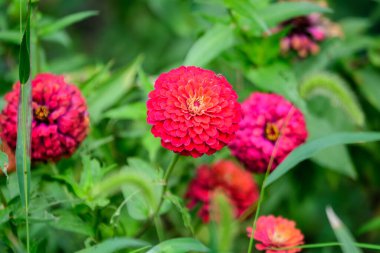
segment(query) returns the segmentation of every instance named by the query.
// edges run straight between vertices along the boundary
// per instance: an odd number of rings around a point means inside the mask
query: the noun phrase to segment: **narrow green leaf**
[[[360,92],[367,101],[375,108],[379,111],[380,111],[380,84],[379,86],[380,75],[378,69],[368,67],[363,69],[358,70],[353,73],[354,78],[357,84],[357,86]]]
[[[380,132],[358,132],[356,133],[337,133],[326,136],[306,143],[300,146],[291,152],[281,164],[270,174],[264,185],[265,188],[285,174],[290,170],[296,165],[301,162],[309,158],[315,154],[319,151],[324,149],[328,147],[345,144],[351,144],[363,142],[380,141]]]
[[[106,80],[98,89],[91,90],[92,96],[89,96],[88,100],[89,109],[89,113],[92,120],[91,122],[94,123],[98,122],[102,117],[102,113],[116,103],[132,88],[135,83],[137,72],[142,62],[142,57],[138,57],[131,65],[124,69],[123,69],[118,72],[111,75],[110,79]]]
[[[113,238],[102,242],[96,245],[76,252],[77,253],[110,253],[118,251],[123,249],[127,249],[141,247],[149,245],[149,243],[140,240],[127,238]]]
[[[196,252],[209,252],[209,249],[200,242],[198,240],[191,238],[175,238],[177,239],[173,239],[165,241],[157,245],[148,251],[147,253],[183,253],[195,251]]]
[[[55,21],[52,23],[41,27],[38,33],[38,35],[42,37],[53,33],[65,28],[66,27],[83,20],[96,15],[99,13],[96,11],[84,11],[77,13],[71,14],[59,20]]]
[[[9,165],[8,155],[4,152],[0,151],[0,168],[2,172],[6,175],[7,178],[8,176],[7,171],[8,163]],[[0,141],[0,146],[1,144],[1,139]]]
[[[213,27],[209,30],[201,37],[196,41],[189,51],[184,61],[184,65],[204,66],[215,58],[221,53],[231,47],[235,44],[235,40],[234,31],[232,27],[218,24]]]
[[[23,34],[23,35],[20,48],[19,62],[19,79],[21,83],[21,84],[25,84],[28,80],[30,76],[30,16],[28,15],[27,19],[26,28]]]
[[[366,233],[372,231],[380,231],[380,216],[372,219],[359,228],[358,233],[361,234]]]
[[[58,214],[58,218],[54,221],[49,223],[49,225],[57,229],[71,232],[83,235],[90,236],[94,236],[94,233],[91,225],[85,222],[80,218],[71,212],[65,211],[63,211]]]
[[[341,248],[344,253],[362,253],[362,250],[355,246],[356,243],[353,237],[349,231],[346,227],[337,216],[331,207],[326,207],[326,211],[330,224],[333,229],[336,236],[338,240],[341,244]]]
[[[330,9],[320,6],[320,5],[307,2],[280,2],[271,4],[259,11],[261,17],[270,27],[278,24],[279,23],[292,18],[300,16],[308,15],[312,13],[330,13],[331,11]]]
[[[365,119],[364,113],[355,95],[352,91],[349,86],[342,78],[337,75],[330,73],[319,73],[308,77],[304,82],[302,82],[299,88],[300,90],[300,95],[305,98],[309,98],[318,95],[322,95],[327,97],[332,100],[333,103],[337,105],[344,110],[357,125],[362,126],[364,125]]]

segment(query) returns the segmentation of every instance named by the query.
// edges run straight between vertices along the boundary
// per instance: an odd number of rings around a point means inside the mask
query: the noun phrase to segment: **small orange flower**
[[[272,215],[267,216],[261,216],[257,221],[256,229],[254,232],[254,239],[258,241],[256,248],[261,251],[265,251],[267,253],[293,253],[300,252],[301,249],[275,250],[270,249],[277,248],[288,248],[298,246],[303,244],[304,237],[301,231],[296,228],[296,223],[293,221],[285,219],[280,216],[276,217]],[[252,237],[252,227],[247,227],[248,237]]]

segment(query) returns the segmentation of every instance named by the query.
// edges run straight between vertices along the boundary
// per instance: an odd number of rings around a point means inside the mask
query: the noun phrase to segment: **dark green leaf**
[[[209,249],[197,240],[192,238],[175,238],[177,239],[173,239],[162,242],[151,249],[146,253],[183,253],[195,251],[196,252],[209,252]]]
[[[41,27],[38,34],[42,37],[53,33],[65,28],[66,27],[83,20],[90,17],[97,15],[99,13],[96,11],[84,11],[77,13],[71,14],[65,17],[50,24]]]
[[[144,102],[135,102],[137,103],[129,104],[104,112],[104,117],[114,119],[123,120],[121,119],[128,120],[141,120],[145,121],[146,119],[146,103]]]
[[[183,201],[181,198],[170,193],[165,196],[166,200],[167,199],[174,205],[181,214],[183,223],[186,229],[187,228],[190,232],[192,234],[194,234],[194,230],[191,224],[191,217],[187,208],[184,206]]]
[[[28,80],[30,76],[30,19],[29,14],[27,18],[26,28],[23,34],[23,35],[20,48],[19,62],[19,79],[21,83],[21,84],[25,84]]]
[[[314,140],[302,145],[291,152],[281,164],[270,174],[264,185],[265,188],[285,174],[290,170],[296,165],[301,162],[309,158],[315,154],[319,151],[329,147],[344,144],[350,144],[363,142],[380,141],[380,133],[376,132],[358,132],[356,133],[338,133],[323,137],[319,139]]]
[[[366,233],[372,231],[379,231],[380,229],[380,217],[375,217],[366,223],[362,226],[360,228],[358,232],[360,234]]]

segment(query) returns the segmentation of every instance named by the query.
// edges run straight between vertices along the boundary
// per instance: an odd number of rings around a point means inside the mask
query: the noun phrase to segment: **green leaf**
[[[356,82],[360,92],[373,107],[380,111],[380,87],[379,83],[380,77],[378,70],[371,68],[363,68],[365,69],[358,70],[353,73],[354,78]]]
[[[362,250],[355,246],[356,243],[353,237],[349,231],[346,227],[336,215],[331,207],[326,207],[326,211],[330,224],[333,229],[336,236],[338,240],[341,244],[341,248],[344,253],[362,253]]]
[[[7,171],[8,163],[9,165],[8,155],[4,152],[0,151],[0,168],[2,172],[3,172],[5,176],[6,175],[7,178],[8,176]],[[0,141],[0,146],[1,144],[1,139]]]
[[[104,113],[104,117],[107,118],[122,120],[136,120],[145,121],[146,119],[146,103],[144,102],[138,102],[130,104],[129,104],[107,111]]]
[[[177,239],[173,239],[162,242],[151,249],[146,253],[184,253],[193,251],[198,252],[209,252],[209,249],[197,240],[192,238],[175,238]]]
[[[170,193],[169,193],[164,197],[167,199],[174,205],[181,214],[183,223],[184,225],[192,235],[194,234],[194,230],[191,223],[191,217],[187,208],[184,206],[182,198],[179,197]]]
[[[123,249],[127,249],[141,247],[149,245],[149,243],[140,240],[127,238],[113,238],[102,242],[96,245],[76,252],[77,253],[110,253],[118,251]]]
[[[30,76],[30,17],[28,13],[26,28],[23,34],[23,35],[20,48],[19,61],[20,62],[19,69],[19,79],[21,83],[21,84],[25,84],[28,80]]]
[[[305,108],[305,103],[301,98],[298,92],[297,86],[297,81],[295,76],[293,72],[289,66],[281,63],[277,63],[272,65],[255,69],[251,68],[247,71],[245,73],[246,78],[249,80],[262,91],[273,92],[281,95],[297,105],[297,107],[302,109]]]
[[[0,31],[0,41],[2,41],[17,44],[17,45],[20,44],[20,32],[16,31]]]
[[[319,73],[310,76],[305,80],[301,84],[299,88],[300,90],[300,95],[305,98],[309,98],[316,95],[320,95],[325,96],[332,100],[332,102],[342,108],[351,118],[358,126],[363,126],[365,122],[365,118],[364,113],[355,95],[352,91],[349,86],[340,76],[330,73]]]
[[[195,42],[189,51],[184,61],[184,65],[204,66],[215,58],[224,51],[231,47],[235,44],[235,40],[234,31],[232,27],[218,24],[210,29],[201,37]]]
[[[82,219],[75,215],[71,212],[65,211],[61,211],[58,215],[58,217],[56,221],[49,223],[54,228],[79,234],[89,236],[94,236],[94,233],[90,224],[84,222]]]
[[[102,117],[103,111],[109,108],[119,101],[134,85],[138,69],[139,69],[142,62],[142,58],[138,57],[131,65],[124,69],[118,72],[111,75],[110,79],[106,80],[100,87],[100,88],[92,90],[93,95],[88,98],[89,112],[91,119],[91,123],[97,123]]]
[[[359,228],[358,233],[361,234],[366,233],[372,231],[379,231],[380,229],[380,217],[376,217],[372,219]]]
[[[59,20],[53,22],[53,23],[40,27],[38,34],[38,35],[42,37],[53,33],[65,28],[66,27],[83,20],[96,15],[99,13],[96,11],[84,11],[77,13],[71,14]]]
[[[230,202],[225,195],[221,192],[217,192],[217,194],[214,194],[212,201],[213,206],[214,206],[218,213],[217,216],[219,220],[216,225],[217,225],[218,237],[217,235],[218,241],[217,245],[218,249],[218,252],[231,252],[238,230],[238,225],[234,216],[235,214]]]
[[[268,187],[272,183],[288,172],[290,170],[296,165],[301,162],[309,158],[315,154],[319,151],[324,149],[328,147],[345,144],[361,143],[363,142],[380,141],[380,132],[358,132],[356,133],[338,133],[329,135],[306,143],[300,146],[291,152],[286,158],[268,177],[263,187]]]
[[[314,13],[330,13],[331,11],[330,9],[320,6],[320,5],[307,2],[280,2],[278,3],[274,3],[269,5],[265,8],[261,9],[259,13],[261,17],[270,27],[278,24],[279,23],[295,17],[307,15]]]

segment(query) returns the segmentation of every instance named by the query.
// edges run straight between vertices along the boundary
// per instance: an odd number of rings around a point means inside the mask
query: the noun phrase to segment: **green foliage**
[[[208,248],[198,241],[192,238],[175,238],[177,239],[173,239],[162,242],[154,247],[148,251],[146,252],[149,253],[184,253],[193,251],[200,252],[209,252]]]
[[[141,247],[149,244],[143,241],[135,239],[125,238],[113,238],[105,241],[97,245],[75,252],[78,253],[109,253],[116,252],[123,249],[127,249]]]
[[[345,83],[343,79],[336,75],[329,73],[318,73],[310,76],[305,80],[301,84],[299,88],[300,90],[300,95],[305,98],[309,98],[313,96],[318,95],[326,96],[332,100],[334,104],[341,107],[351,118],[358,126],[363,126],[365,121],[363,112],[354,94],[347,84]]]

